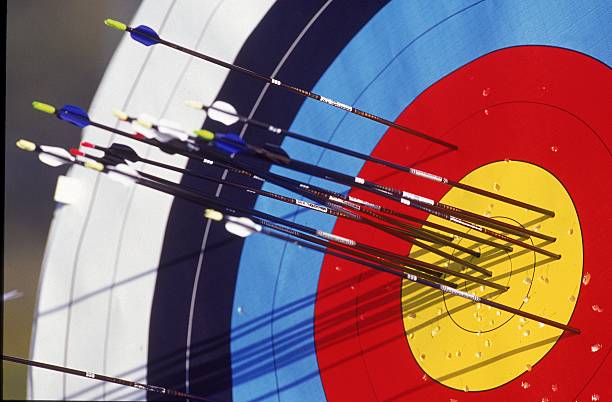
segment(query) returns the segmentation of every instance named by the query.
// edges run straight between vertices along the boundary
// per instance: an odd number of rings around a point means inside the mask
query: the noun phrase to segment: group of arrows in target
[[[180,155],[208,166],[211,171],[229,171],[249,178],[253,185],[240,184],[220,176],[206,175],[143,157],[128,145],[116,143],[106,147],[82,141],[80,149],[66,149],[33,143],[24,139],[17,141],[19,149],[36,153],[41,161],[49,166],[76,165],[95,170],[127,186],[140,185],[192,202],[204,208],[204,218],[223,223],[227,231],[239,237],[246,237],[256,233],[276,238],[396,276],[435,289],[567,331],[579,333],[579,329],[502,304],[459,289],[457,283],[445,278],[452,277],[492,288],[499,294],[510,288],[488,280],[493,275],[490,271],[441,249],[447,247],[475,257],[481,256],[477,248],[468,248],[452,242],[456,238],[461,237],[510,253],[516,246],[558,260],[561,256],[525,241],[530,236],[554,243],[555,238],[520,226],[503,222],[415,194],[291,158],[282,148],[271,144],[258,145],[247,142],[239,135],[201,130],[188,131],[175,122],[143,114],[134,117],[120,110],[112,111],[119,120],[130,123],[135,132],[128,132],[91,120],[87,113],[77,106],[65,105],[59,109],[41,102],[33,102],[33,107],[81,128],[91,126],[156,147],[165,153]],[[143,165],[150,165],[203,180],[363,224],[404,240],[462,266],[461,270],[451,269],[365,244],[349,238],[300,224],[253,209],[235,206],[230,201],[143,171]],[[204,111],[208,118],[229,127],[238,123],[251,125],[281,136],[292,138],[370,162],[553,217],[552,211],[427,172],[393,163],[319,140],[240,115],[228,102],[218,101],[208,105],[195,101],[186,101],[187,106]],[[455,145],[325,97],[164,40],[152,28],[142,25],[134,28],[108,18],[106,25],[129,33],[133,39],[147,46],[160,44],[190,55],[399,130],[454,150]],[[432,222],[359,198],[318,187],[259,168],[256,160],[366,191],[469,229],[467,233],[445,225]],[[4,360],[120,384],[170,396],[204,400],[208,399],[174,390],[4,355]],[[308,200],[295,198],[260,189],[263,182],[279,186]]]

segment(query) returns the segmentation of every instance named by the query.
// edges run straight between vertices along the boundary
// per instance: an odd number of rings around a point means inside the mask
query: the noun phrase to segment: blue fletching
[[[238,146],[233,145],[231,142],[218,141],[214,141],[214,144],[216,148],[224,152],[232,154],[237,153],[243,151],[243,148]]]
[[[215,138],[219,140],[223,140],[223,141],[236,143],[236,145],[242,146],[246,145],[245,141],[237,134],[233,133],[215,133]]]
[[[214,144],[217,148],[224,152],[232,154],[237,153],[244,151],[245,143],[237,134],[231,133],[215,133],[215,137]]]
[[[146,46],[150,46],[159,43],[159,37],[157,33],[151,28],[145,25],[140,25],[137,27],[132,29],[130,33],[132,39],[145,45]]]
[[[82,109],[76,106],[72,105],[64,105],[56,114],[58,118],[74,125],[80,128],[84,128],[90,124],[90,120],[87,113]]]

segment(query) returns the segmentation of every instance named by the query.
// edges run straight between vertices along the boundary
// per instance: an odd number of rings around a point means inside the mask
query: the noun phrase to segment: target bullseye
[[[532,239],[536,244],[563,255],[560,261],[545,257],[515,246],[513,252],[508,254],[501,250],[482,249],[482,256],[473,262],[493,272],[492,281],[509,286],[510,290],[502,293],[473,283],[463,283],[463,289],[480,297],[493,299],[502,304],[567,323],[574,309],[582,272],[582,238],[577,214],[569,194],[555,177],[537,165],[521,162],[501,161],[482,166],[464,177],[464,181],[481,188],[493,187],[518,199],[529,200],[536,205],[554,205],[555,218],[547,218],[526,210],[452,189],[442,198],[442,202],[490,215],[510,218],[498,218],[549,234],[557,238],[556,242],[548,244]],[[416,362],[432,378],[449,387],[460,390],[480,391],[498,387],[530,369],[553,347],[562,331],[493,308],[404,281],[402,293],[404,323],[410,348]],[[421,254],[420,259],[440,265],[439,257],[426,253],[414,246],[410,254]],[[469,248],[481,247],[470,240],[462,239],[461,243]],[[440,221],[435,217],[429,217],[431,221]],[[462,269],[451,264],[451,269]]]

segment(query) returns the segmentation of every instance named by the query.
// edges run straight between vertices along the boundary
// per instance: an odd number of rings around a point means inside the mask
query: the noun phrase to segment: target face
[[[558,48],[529,46],[498,50],[462,67],[425,91],[397,120],[427,125],[435,119],[436,129],[446,134],[443,138],[457,145],[470,156],[436,155],[431,146],[409,142],[400,133],[388,132],[373,153],[393,160],[406,159],[406,150],[410,149],[408,163],[445,176],[460,177],[463,182],[553,209],[557,215],[550,219],[518,207],[510,206],[456,189],[448,190],[409,175],[394,175],[375,166],[366,165],[360,174],[381,179],[386,185],[407,189],[418,188],[431,198],[552,235],[558,239],[552,244],[533,238],[533,242],[562,255],[559,261],[524,249],[505,254],[484,247],[478,265],[493,271],[492,280],[511,288],[502,294],[484,286],[463,285],[465,290],[520,309],[575,325],[584,322],[582,335],[562,335],[561,331],[482,305],[408,282],[404,283],[357,267],[348,267],[339,258],[326,258],[319,286],[316,323],[319,363],[331,369],[321,375],[339,400],[357,399],[366,393],[382,400],[418,400],[435,397],[439,400],[484,400],[509,398],[570,400],[578,395],[593,373],[584,370],[586,360],[598,368],[605,357],[599,349],[609,327],[596,303],[582,300],[607,297],[598,292],[593,277],[608,277],[590,258],[605,258],[597,240],[588,233],[598,219],[610,219],[585,201],[610,198],[610,190],[596,184],[597,177],[587,178],[577,172],[602,172],[609,170],[610,154],[596,127],[606,125],[603,115],[587,124],[568,111],[569,103],[546,91],[561,86],[572,76],[589,77],[571,99],[574,111],[603,101],[593,80],[606,79],[609,68],[584,55]],[[361,233],[353,223],[338,222],[335,229],[338,233],[356,233],[359,241],[369,241],[437,264],[449,264],[439,257],[408,246],[390,236]],[[559,63],[574,67],[555,77],[540,75]],[[563,149],[589,155],[589,159],[559,157]],[[345,337],[343,346],[329,347],[334,333]],[[339,379],[346,375],[364,380],[347,383]],[[334,367],[334,362],[353,360],[347,367]]]
[[[119,97],[128,113],[144,112],[217,132],[227,128],[183,109],[183,100],[228,101],[242,114],[328,142],[465,183],[555,211],[552,218],[290,139],[268,134],[251,127],[237,128],[248,142],[280,144],[291,157],[407,191],[555,237],[554,243],[534,237],[523,240],[562,256],[557,260],[516,247],[506,254],[481,245],[481,257],[470,260],[492,272],[492,281],[510,287],[507,293],[458,281],[462,290],[581,329],[578,336],[353,264],[260,235],[237,240],[221,225],[202,219],[202,208],[140,188],[126,189],[88,172],[70,172],[88,185],[84,205],[65,207],[56,217],[47,249],[31,357],[182,390],[220,400],[397,401],[606,400],[610,372],[609,274],[606,255],[610,221],[610,96],[612,92],[609,5],[602,1],[586,5],[563,1],[521,3],[478,1],[469,3],[454,1],[432,7],[429,1],[370,2],[311,1],[297,2],[180,2],[165,4],[145,1],[131,25],[149,24],[163,37],[302,88],[316,92],[458,145],[456,152],[316,102],[307,100],[165,49],[123,42],[89,113],[103,122]],[[390,251],[460,270],[452,263],[387,234],[347,221],[186,177],[169,177],[233,202]],[[88,399],[156,399],[160,396],[61,376],[31,372],[30,396],[37,398]],[[466,232],[464,228],[357,189],[349,194]],[[148,148],[136,149],[144,155],[208,174],[207,167]],[[345,187],[273,166],[271,171],[336,191],[348,191]],[[83,133],[88,142],[111,143],[108,135],[92,129]],[[101,355],[90,353],[93,341],[106,345]],[[458,235],[453,241],[469,248],[476,245]],[[265,183],[263,189],[289,195],[285,190]],[[253,185],[247,180],[229,173],[228,180]]]

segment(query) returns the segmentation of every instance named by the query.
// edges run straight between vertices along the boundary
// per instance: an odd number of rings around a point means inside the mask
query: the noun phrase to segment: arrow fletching
[[[255,232],[259,232],[262,230],[262,226],[255,223],[250,219],[245,217],[227,217],[228,222],[226,222],[225,227],[227,231],[237,236],[244,238],[249,236]]]
[[[57,167],[65,164],[70,161],[74,161],[75,159],[68,151],[62,148],[42,145],[40,148],[41,151],[38,155],[39,160],[44,163],[52,167]]]
[[[232,154],[242,152],[245,148],[246,143],[236,134],[231,133],[216,133],[215,136],[214,146],[220,150],[224,152]]]
[[[82,109],[74,105],[65,105],[57,111],[56,116],[60,119],[76,126],[80,128],[84,128],[90,124],[90,120],[88,114]]]
[[[130,36],[136,41],[146,46],[150,46],[159,43],[159,37],[157,33],[151,28],[145,25],[140,25],[137,27],[130,30]]]
[[[208,108],[207,113],[209,118],[215,121],[221,122],[223,125],[229,126],[239,121],[239,119],[237,116],[237,110],[230,104],[226,102],[220,101],[216,101]]]
[[[132,162],[136,162],[140,160],[140,157],[134,149],[124,144],[117,143],[113,143],[109,148],[112,152],[114,154],[124,159]]]

